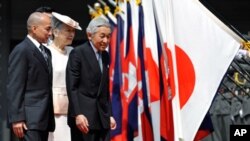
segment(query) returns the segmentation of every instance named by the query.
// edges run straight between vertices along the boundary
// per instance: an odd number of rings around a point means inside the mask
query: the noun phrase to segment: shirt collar
[[[26,36],[35,44],[35,45],[39,50],[40,43],[32,37],[29,35]]]
[[[91,41],[89,41],[91,46],[95,53],[97,60],[99,58],[99,54],[97,49],[96,49]]]

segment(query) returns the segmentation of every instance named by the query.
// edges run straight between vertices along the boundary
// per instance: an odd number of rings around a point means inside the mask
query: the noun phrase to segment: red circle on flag
[[[180,108],[182,108],[186,103],[191,96],[193,92],[195,84],[195,72],[193,64],[190,58],[189,57],[180,47],[176,46],[176,58],[177,68],[178,78],[179,90],[180,104]]]

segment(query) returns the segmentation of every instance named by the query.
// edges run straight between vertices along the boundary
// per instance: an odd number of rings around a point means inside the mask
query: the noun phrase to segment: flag
[[[153,141],[154,139],[153,129],[152,120],[152,114],[150,108],[150,98],[151,96],[149,82],[149,73],[148,69],[149,69],[147,65],[151,62],[150,58],[146,58],[152,56],[147,56],[146,43],[145,44],[144,25],[144,16],[143,9],[141,4],[139,4],[139,19],[138,24],[139,22],[138,40],[138,44],[137,55],[138,53],[137,62],[137,80],[138,86],[139,108],[139,117],[140,129],[139,138],[144,141]],[[151,64],[154,65],[154,63]],[[150,66],[153,67],[155,66]]]
[[[172,56],[169,50],[169,46],[167,46],[167,39],[168,41],[168,45],[172,45],[173,41],[171,42],[170,36],[167,34],[171,33],[172,29],[171,27],[170,29],[168,24],[167,17],[165,14],[167,9],[169,10],[166,6],[166,1],[160,0],[158,1],[153,1],[153,7],[156,26],[157,40],[157,46],[158,56],[160,76],[159,84],[160,88],[160,130],[161,140],[164,141],[174,141],[174,135],[175,131],[179,128],[175,127],[174,128],[174,123],[173,118],[174,118],[172,106],[172,100],[175,94],[175,83],[173,73],[173,67]],[[168,27],[169,30],[168,32],[167,28]]]
[[[136,73],[136,60],[134,44],[134,37],[132,21],[131,8],[130,4],[127,0],[126,7],[126,30],[125,28],[126,34],[126,40],[124,53],[125,57],[123,68],[123,75],[124,83],[123,88],[125,95],[124,103],[125,103],[124,107],[127,111],[127,125],[126,136],[128,141],[130,141],[134,139],[134,138],[138,136],[138,111],[137,107],[138,103],[137,82]]]
[[[172,60],[173,66],[172,65],[175,91],[172,102],[174,116],[175,140],[184,139],[182,140],[189,141],[193,140],[196,133],[211,104],[212,100],[225,73],[240,46],[239,38],[222,23],[212,14],[197,0],[168,0],[166,5],[168,10],[164,11],[166,17],[165,22],[167,30],[162,31],[167,33],[164,43],[166,43],[170,53],[167,57]],[[160,18],[158,14],[158,22]]]
[[[154,14],[153,7],[153,1],[142,1],[141,6],[139,6],[139,8],[141,15],[139,15],[140,19],[142,19],[139,23],[139,29],[144,29],[144,45],[143,49],[144,55],[143,54],[145,65],[146,82],[148,91],[148,106],[150,110],[151,118],[152,121],[153,139],[157,141],[160,140],[160,128],[161,124],[160,119],[160,110],[161,112],[160,103],[160,98],[163,93],[164,90],[161,88],[164,88],[163,79],[167,80],[166,79],[165,76],[166,71],[164,71],[164,77],[161,73],[161,68],[162,70],[161,63],[159,57],[161,57],[161,50],[158,50],[157,36],[157,32]],[[138,32],[140,36],[140,33],[142,30]],[[138,44],[138,49],[139,47],[139,42]]]
[[[110,14],[106,14],[106,16],[111,26],[112,31],[109,46],[110,61],[109,68],[109,75],[110,79],[109,84],[110,82],[109,88],[111,96],[112,96],[113,86],[116,86],[115,83],[113,83],[115,68],[119,69],[118,67],[119,66],[122,64],[117,64],[116,63],[117,67],[116,67],[115,67],[115,62],[121,61],[120,60],[120,54],[118,54],[119,52],[116,53],[116,48],[118,48],[118,52],[119,51],[119,47],[118,43],[119,41],[119,45],[122,39],[119,35],[119,38],[121,39],[117,40],[117,21],[115,17],[114,17],[109,11],[105,12]],[[122,72],[120,71],[121,70],[117,71],[117,75],[118,74]],[[120,79],[119,81],[122,83]],[[121,29],[120,30],[121,32]],[[117,58],[116,56],[117,55]]]
[[[111,130],[111,137],[113,141],[122,139],[123,125],[123,115],[124,117],[122,102],[122,98],[124,94],[122,87],[123,83],[122,78],[122,68],[121,59],[122,61],[121,52],[122,47],[123,49],[124,36],[123,38],[124,32],[124,22],[120,15],[118,13],[117,15],[117,24],[113,31],[111,41],[111,53],[110,51],[111,57],[110,74],[114,77],[110,79],[111,88],[110,86],[110,88],[113,115],[114,119],[116,120],[117,126],[115,130]],[[114,36],[116,31],[116,39]],[[115,42],[115,47],[114,45]]]
[[[209,112],[208,112],[202,122],[200,126],[198,131],[197,132],[195,136],[194,141],[199,141],[201,140],[213,132],[213,126],[211,118]]]
[[[117,20],[115,16],[110,12],[110,10],[109,5],[108,7],[105,3],[104,8],[104,12],[106,16],[109,20],[111,24],[112,25],[116,25],[117,24]]]
[[[164,51],[166,56],[167,52],[167,50],[166,46],[162,45],[160,39],[159,31],[156,24],[157,45],[158,56],[159,68],[159,77],[160,97],[160,135],[161,141],[174,141],[174,127],[173,122],[172,103],[171,91],[169,91],[170,84],[169,73],[167,68],[166,68],[168,63],[167,62],[168,60],[164,56]]]

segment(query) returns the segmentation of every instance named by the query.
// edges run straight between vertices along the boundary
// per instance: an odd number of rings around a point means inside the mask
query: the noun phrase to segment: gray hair
[[[107,27],[111,29],[111,26],[109,22],[107,21],[109,20],[104,19],[104,18],[100,16],[98,17],[97,17],[91,20],[87,28],[86,27],[86,32],[89,33],[93,34],[98,31],[97,30],[97,29],[102,26],[103,26]]]
[[[61,28],[64,23],[56,18],[57,17],[52,16],[51,21],[51,22],[52,29],[61,29]]]

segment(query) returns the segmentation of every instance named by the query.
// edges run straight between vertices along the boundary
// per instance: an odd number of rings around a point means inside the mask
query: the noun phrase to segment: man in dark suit
[[[108,72],[109,56],[107,51],[105,50],[109,44],[110,40],[111,30],[110,25],[107,20],[100,17],[92,19],[87,28],[87,36],[89,41],[79,46],[72,50],[69,56],[66,72],[66,83],[68,96],[69,100],[68,117],[68,123],[71,128],[71,135],[72,141],[110,141],[110,134],[109,136],[110,129],[116,129],[116,123],[112,115],[111,110],[111,106],[109,92],[109,79]]]
[[[42,46],[42,43],[46,43],[48,39],[51,34],[51,21],[48,15],[38,12],[33,12],[29,17],[27,21],[28,34],[26,38],[14,48],[9,57],[8,76],[7,92],[8,104],[8,122],[13,131],[16,136],[22,140],[27,141],[47,141],[49,131],[53,131],[55,127],[53,111],[52,94],[52,76],[51,53],[46,47]]]

